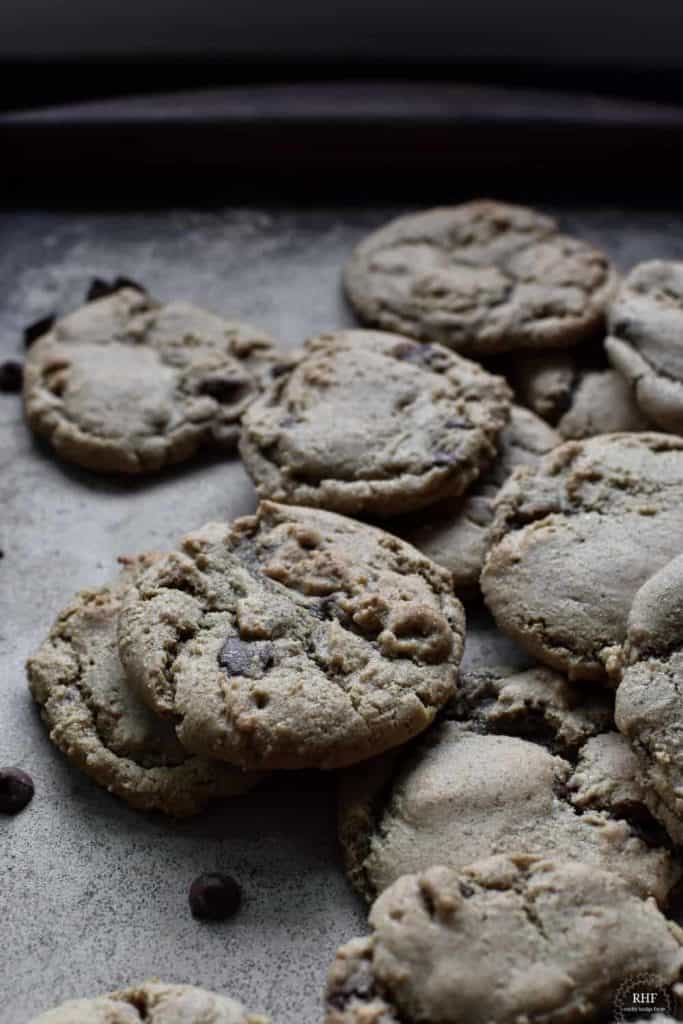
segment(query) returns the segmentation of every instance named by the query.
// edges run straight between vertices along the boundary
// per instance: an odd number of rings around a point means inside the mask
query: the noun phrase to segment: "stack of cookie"
[[[135,806],[180,815],[197,812],[210,798],[243,792],[269,771],[340,768],[339,831],[349,881],[369,903],[372,934],[343,946],[333,966],[327,992],[327,1024],[454,1024],[589,1021],[610,1010],[617,990],[635,975],[655,976],[667,994],[683,977],[683,932],[663,915],[683,872],[677,845],[683,842],[683,711],[683,437],[683,365],[676,348],[683,331],[683,267],[657,262],[637,267],[621,285],[607,258],[589,244],[562,235],[552,219],[522,208],[478,202],[399,219],[362,242],[345,270],[348,296],[366,328],[323,333],[284,358],[264,333],[176,304],[164,307],[136,289],[118,289],[58,323],[31,350],[24,389],[29,420],[64,456],[96,469],[145,472],[190,455],[203,443],[235,442],[262,501],[254,514],[230,523],[210,523],[183,538],[174,551],[132,557],[109,586],[81,593],[62,613],[28,667],[30,687],[58,747],[94,779]],[[481,593],[499,628],[529,654],[525,672],[499,666],[459,673],[465,638],[464,599]],[[105,374],[118,380],[118,400],[101,384]]]
[[[208,798],[245,791],[267,770],[349,765],[402,743],[424,730],[453,693],[464,641],[464,612],[452,591],[449,574],[402,541],[378,529],[331,513],[263,502],[255,515],[227,524],[213,523],[185,537],[176,551],[130,558],[112,585],[82,593],[62,612],[42,647],[28,662],[29,684],[55,743],[89,775],[137,807],[160,809],[178,815],[196,812]]]

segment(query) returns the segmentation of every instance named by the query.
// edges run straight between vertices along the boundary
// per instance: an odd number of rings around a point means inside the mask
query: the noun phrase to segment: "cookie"
[[[237,1000],[188,985],[172,985],[150,980],[141,985],[95,998],[71,1000],[33,1019],[29,1024],[138,1024],[144,1020],[148,1024],[269,1024],[268,1018],[248,1013]]]
[[[229,796],[248,791],[258,780],[258,775],[248,775],[225,764],[190,755],[181,747],[171,724],[158,719],[138,698],[124,676],[118,655],[117,621],[123,595],[132,582],[161,556],[144,555],[127,561],[119,577],[110,585],[80,592],[58,617],[45,642],[27,664],[30,691],[40,708],[52,740],[68,759],[99,784],[137,808],[147,810],[157,809],[178,817],[197,813],[211,798]]]
[[[147,473],[187,459],[207,443],[229,448],[236,444],[241,415],[269,377],[277,358],[272,339],[257,328],[227,321],[181,301],[162,305],[138,290],[126,288],[93,302],[59,320],[27,351],[24,374],[24,402],[27,421],[37,434],[47,439],[60,457],[98,472]]]
[[[562,350],[542,353],[520,353],[509,372],[510,380],[520,400],[545,420],[555,426],[558,433],[563,439],[582,439],[605,433],[646,431],[653,428],[636,403],[631,386],[617,371],[595,364],[599,361],[577,350]]]
[[[650,810],[664,824],[676,843],[683,843],[683,746],[680,741],[683,725],[683,709],[681,705],[681,682],[683,678],[683,555],[673,560],[644,584],[635,596],[628,620],[628,631],[622,655],[622,674],[616,697],[616,720],[618,728],[628,738],[638,758],[644,778],[650,789]]]
[[[629,819],[632,807],[621,807],[622,814],[599,810],[580,812],[573,800],[573,766],[566,758],[555,755],[539,740],[552,735],[556,749],[566,739],[589,735],[607,724],[609,701],[586,709],[565,707],[573,687],[565,683],[564,699],[556,700],[564,682],[558,677],[544,705],[530,697],[530,713],[527,722],[521,712],[524,691],[537,694],[549,672],[542,670],[534,681],[534,671],[500,680],[501,693],[491,709],[484,702],[483,713],[467,721],[442,720],[410,749],[393,753],[342,775],[339,804],[339,833],[347,875],[357,891],[369,901],[403,875],[441,863],[457,870],[489,854],[510,854],[521,850],[538,855],[572,859],[620,873],[640,896],[653,896],[664,905],[681,872],[658,828],[651,835],[642,829],[648,814],[642,804],[634,805],[634,824]],[[511,713],[503,694],[506,687],[518,709]],[[554,720],[561,735],[564,719],[568,725],[563,737],[555,735]],[[461,688],[469,689],[466,676]],[[496,715],[496,703],[504,715]]]
[[[378,332],[351,330],[322,335],[306,342],[291,370],[279,376],[272,388],[252,404],[244,418],[239,451],[261,497],[352,514],[396,515],[463,492],[495,454],[497,439],[509,416],[510,391],[504,381],[439,346],[423,346],[399,336]]]
[[[159,714],[169,716],[185,749],[228,761],[247,769],[320,767],[331,768],[360,761],[402,743],[424,729],[453,692],[464,639],[464,613],[452,590],[449,574],[408,545],[385,532],[331,513],[264,502],[255,514],[229,524],[213,523],[186,537],[177,552],[165,556],[138,579],[126,596],[119,620],[119,651],[131,680],[136,682],[145,701]]]
[[[547,424],[532,412],[519,406],[513,406],[509,422],[501,434],[499,453],[490,468],[486,470],[465,495],[458,499],[447,499],[405,523],[398,520],[391,524],[393,530],[433,560],[451,571],[456,592],[466,594],[476,591],[488,544],[490,527],[494,516],[493,504],[498,491],[517,465],[534,465],[541,457],[561,442],[559,435]]]
[[[582,442],[567,442],[542,459],[537,467],[516,469],[497,499],[492,541],[481,576],[481,589],[498,625],[533,656],[575,679],[602,680],[618,671],[616,659],[625,636],[627,616],[635,593],[649,577],[683,549],[683,440],[668,435],[652,433],[602,435]]]
[[[348,297],[361,322],[424,340],[439,342],[456,351],[479,357],[493,353],[520,349],[568,347],[598,333],[604,328],[605,310],[616,286],[616,275],[605,255],[588,243],[560,234],[556,220],[527,208],[486,200],[479,200],[452,207],[439,208],[398,218],[369,236],[356,249],[346,267],[344,279]]]
[[[683,434],[683,351],[681,340],[683,333],[683,262],[656,260],[638,264],[623,281],[609,312],[609,335],[606,341],[606,350],[611,363],[624,377],[632,389],[639,408],[659,428]]]
[[[610,730],[613,736],[614,717],[613,694],[606,688],[598,687],[588,690],[579,684],[573,684],[563,675],[540,665],[521,670],[500,665],[460,672],[456,693],[445,709],[444,716],[463,723],[477,732],[501,733],[538,742],[554,753],[573,760],[589,739]]]
[[[383,1024],[479,1024],[574,1024],[595,1019],[599,1013],[612,1011],[615,992],[625,981],[641,974],[653,974],[663,988],[678,982],[683,970],[683,931],[661,914],[653,902],[636,897],[616,874],[579,863],[520,855],[489,857],[458,872],[440,865],[401,878],[379,897],[370,913],[371,934],[342,946],[329,973],[326,995],[326,1024],[360,1024],[371,1021]]]

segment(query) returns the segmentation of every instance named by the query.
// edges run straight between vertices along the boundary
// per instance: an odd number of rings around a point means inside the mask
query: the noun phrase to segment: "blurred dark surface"
[[[241,204],[257,200],[352,203],[395,199],[420,205],[427,193],[449,203],[456,193],[552,201],[576,195],[609,202],[618,198],[650,204],[678,202],[683,164],[683,108],[674,105],[550,91],[435,82],[391,81],[340,82],[258,85],[87,102],[0,115],[0,203],[32,205],[65,202],[97,205],[162,205],[180,202]]]
[[[175,0],[6,0],[0,7],[0,62],[3,68],[2,109],[105,96],[222,86],[237,83],[362,78],[449,79],[675,99],[683,97],[683,4],[678,0],[558,0],[477,0],[347,0],[327,3],[311,0]]]
[[[0,7],[0,62],[4,76],[0,99],[0,203],[162,204],[171,202],[236,203],[287,196],[300,202],[329,197],[336,202],[363,203],[370,197],[419,202],[423,194],[492,193],[510,198],[581,196],[653,203],[677,200],[683,163],[683,4],[680,0],[621,0],[556,0],[552,5],[535,0],[478,0],[477,4],[440,0],[347,0],[343,3],[197,0],[10,0]]]

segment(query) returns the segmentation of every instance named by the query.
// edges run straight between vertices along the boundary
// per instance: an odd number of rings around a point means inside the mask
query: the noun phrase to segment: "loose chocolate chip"
[[[237,637],[228,637],[218,654],[217,660],[220,667],[225,669],[231,675],[240,675],[253,678],[259,677],[262,673],[272,662],[272,644],[267,641],[260,641],[246,642]]]
[[[193,882],[189,891],[189,902],[192,915],[197,919],[217,921],[226,919],[235,914],[241,905],[242,897],[241,888],[234,878],[218,873],[206,873],[198,876]]]
[[[21,390],[23,378],[23,367],[18,361],[9,360],[0,364],[0,391],[6,393],[16,393]]]
[[[56,314],[50,314],[32,323],[25,328],[23,334],[23,338],[25,347],[29,347],[33,342],[51,330],[56,320]]]
[[[97,277],[92,279],[86,293],[85,302],[91,302],[109,296],[124,288],[131,288],[142,293],[146,293],[146,289],[138,283],[127,277],[118,275],[115,279],[110,282],[104,279]]]
[[[243,379],[217,378],[205,379],[200,386],[200,393],[207,395],[222,403],[235,403],[241,400],[249,389],[249,383]]]
[[[85,295],[85,301],[90,302],[112,294],[113,289],[107,281],[98,277],[94,277],[91,281]]]
[[[30,776],[20,769],[12,767],[0,768],[0,813],[15,814],[22,810],[31,800],[34,794],[34,783]]]

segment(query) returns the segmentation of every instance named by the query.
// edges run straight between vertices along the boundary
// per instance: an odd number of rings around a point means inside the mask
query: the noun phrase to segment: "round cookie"
[[[230,796],[247,791],[260,779],[227,765],[190,755],[181,747],[171,724],[159,719],[141,702],[126,679],[118,656],[117,621],[123,595],[136,578],[163,556],[145,555],[123,561],[126,567],[111,585],[80,592],[58,617],[45,642],[27,664],[29,687],[55,744],[67,758],[99,784],[137,808],[146,810],[157,809],[178,817],[198,813],[211,798]]]
[[[405,524],[398,520],[391,524],[394,531],[420,550],[431,559],[451,571],[456,592],[467,594],[477,589],[489,539],[489,530],[494,517],[494,499],[514,468],[519,465],[532,465],[562,441],[559,435],[547,424],[532,412],[520,406],[513,406],[509,422],[501,434],[499,452],[491,467],[487,469],[464,496],[437,504]]]
[[[626,378],[633,390],[636,402],[646,417],[659,427],[677,433],[683,433],[683,262],[655,260],[637,265],[623,281],[609,312],[609,335],[606,342],[606,350],[611,363]]]
[[[582,346],[574,349],[542,352],[520,352],[507,372],[519,400],[556,428],[563,439],[582,439],[605,433],[645,431],[651,428],[651,424],[639,409],[630,386],[618,371],[605,367],[602,346],[598,352],[593,347]]]
[[[270,389],[251,405],[244,418],[239,450],[260,496],[296,504],[321,507],[348,514],[396,515],[424,506],[444,497],[462,494],[496,452],[497,439],[508,418],[510,391],[504,381],[440,346],[423,346],[400,336],[370,331],[351,330],[322,335],[307,342],[289,372],[282,373]]]
[[[622,432],[642,432],[651,429],[651,424],[637,407],[630,388],[618,372],[609,370],[589,371],[579,375],[572,390],[569,406],[556,425],[557,432],[565,439],[584,439],[602,434]]]
[[[520,349],[566,347],[592,336],[604,328],[605,309],[616,287],[616,274],[603,254],[588,243],[560,234],[556,220],[527,208],[486,200],[479,200],[452,207],[439,208],[398,218],[367,237],[355,250],[345,269],[344,281],[348,298],[362,322],[477,356]]]
[[[152,708],[174,721],[178,737],[186,749],[235,763],[246,769],[321,767],[331,768],[360,761],[402,743],[424,729],[453,692],[464,640],[464,613],[452,590],[449,574],[408,545],[385,532],[332,513],[263,502],[256,514],[228,524],[212,523],[185,538],[179,550],[161,559],[129,589],[119,620],[119,650],[130,677]]]
[[[140,1024],[143,1020],[149,1024],[269,1024],[268,1018],[248,1013],[240,1003],[231,998],[186,985],[172,985],[149,980],[141,985],[95,998],[71,1000],[32,1019],[28,1024]]]
[[[632,599],[642,583],[683,549],[683,440],[668,435],[649,433],[603,435],[581,442],[567,442],[542,459],[536,468],[517,468],[497,498],[492,540],[481,577],[483,595],[499,626],[536,658],[576,679],[601,680],[617,672],[617,656],[626,633],[626,622]]]
[[[615,991],[626,980],[645,973],[655,975],[663,987],[678,982],[683,970],[683,931],[660,913],[653,901],[639,899],[616,874],[579,863],[520,855],[489,857],[458,872],[440,865],[401,878],[378,898],[370,913],[371,934],[342,946],[328,975],[325,1024],[362,1024],[373,1020],[385,1024],[508,1024],[576,1024],[612,1010]]]
[[[137,289],[126,288],[90,303],[60,320],[28,349],[24,367],[24,401],[27,420],[37,434],[47,439],[60,457],[97,472],[148,473],[187,459],[207,443],[230,447],[236,444],[241,415],[269,378],[277,357],[272,339],[258,328],[228,321],[183,302],[161,304]]]
[[[500,733],[538,742],[551,751],[573,761],[591,738],[603,734],[619,736],[614,730],[614,703],[612,691],[599,687],[589,689],[568,681],[566,677],[544,666],[538,665],[522,670],[501,665],[460,672],[456,693],[445,709],[444,716],[463,723],[476,732]]]
[[[650,792],[649,807],[677,843],[683,843],[683,708],[681,704],[681,685],[683,678],[683,555],[673,560],[644,584],[635,596],[628,620],[628,631],[622,657],[622,680],[617,690],[615,711],[617,726],[632,744]]]
[[[501,692],[492,709],[484,704],[481,714],[467,721],[443,720],[409,750],[397,751],[342,776],[339,809],[339,832],[347,873],[354,887],[369,901],[403,875],[440,863],[457,870],[489,854],[511,854],[521,849],[536,855],[567,858],[618,872],[640,896],[653,896],[664,905],[681,872],[665,843],[656,848],[641,831],[643,815],[634,812],[635,824],[630,821],[631,806],[613,814],[610,808],[580,812],[573,800],[573,765],[534,740],[554,735],[553,721],[568,726],[565,736],[575,751],[576,735],[589,736],[607,725],[609,701],[583,709],[566,707],[573,687],[557,677],[555,694],[550,690],[546,705],[530,705],[529,721],[505,707],[511,695],[518,708],[525,690],[539,693],[546,670],[534,681],[534,671],[499,680]],[[507,723],[519,735],[505,735]],[[562,738],[554,734],[556,748],[562,745]],[[496,715],[496,705],[509,716]],[[473,690],[466,677],[461,686]],[[502,695],[507,683],[508,700]]]

